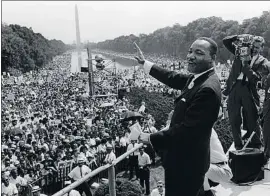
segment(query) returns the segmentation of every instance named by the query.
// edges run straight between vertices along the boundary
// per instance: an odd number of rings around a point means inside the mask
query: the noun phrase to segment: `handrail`
[[[76,181],[54,194],[51,196],[61,196],[69,192],[73,189],[77,187],[83,183],[85,181],[92,177],[93,177],[99,173],[107,169],[111,166],[110,164],[106,164],[106,165],[100,167],[91,172],[79,180]]]
[[[110,164],[107,164],[96,169],[85,176],[79,180],[76,181],[51,196],[61,196],[69,192],[80,185],[87,180],[92,177],[93,177],[99,173],[112,167],[124,159],[132,153],[137,150],[143,146],[143,144],[142,143],[137,146],[133,148],[117,158],[117,159]],[[114,179],[116,177],[110,175],[108,176]],[[114,193],[110,193],[111,196]],[[112,190],[116,190],[114,189],[109,189]],[[110,183],[110,178],[109,181]]]

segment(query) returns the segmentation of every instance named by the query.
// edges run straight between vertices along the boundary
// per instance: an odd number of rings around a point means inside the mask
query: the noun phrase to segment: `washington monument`
[[[78,65],[76,71],[76,72],[80,72],[81,70],[82,65],[81,50],[82,47],[81,46],[80,34],[79,21],[78,12],[77,5],[75,5],[75,14],[76,30],[76,38],[77,44],[78,60]]]

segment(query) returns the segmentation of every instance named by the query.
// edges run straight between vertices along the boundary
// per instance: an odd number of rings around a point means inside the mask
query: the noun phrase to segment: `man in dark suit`
[[[242,55],[236,55],[233,63],[232,68],[227,81],[226,82],[226,87],[223,93],[225,96],[229,96],[228,99],[228,110],[229,118],[231,126],[236,149],[240,149],[243,147],[243,143],[241,135],[241,130],[240,128],[242,123],[241,112],[242,111],[242,116],[245,120],[247,132],[245,138],[249,137],[254,130],[256,133],[250,143],[249,147],[261,148],[260,136],[261,136],[259,124],[259,118],[258,109],[260,106],[260,99],[259,95],[257,91],[257,86],[258,82],[262,80],[269,72],[270,68],[265,64],[269,61],[259,54],[263,48],[264,40],[262,37],[254,36],[247,34],[243,35],[237,35],[229,36],[223,39],[223,44],[231,53],[236,54],[236,49],[235,42],[240,41],[238,40],[243,38],[244,42],[253,42],[250,55],[240,56]]]
[[[166,196],[194,196],[198,195],[199,191],[202,187],[205,174],[209,168],[210,160],[210,141],[211,131],[214,123],[217,119],[221,102],[221,89],[218,77],[215,73],[214,68],[217,50],[217,45],[212,39],[203,37],[196,40],[191,46],[187,55],[188,69],[192,74],[186,75],[164,69],[150,62],[145,60],[143,54],[135,43],[139,54],[136,58],[139,63],[143,65],[145,72],[172,88],[182,90],[182,94],[175,100],[175,106],[169,129],[152,134],[141,133],[140,140],[145,143],[150,142],[157,153],[162,152],[163,160],[162,160],[165,171],[165,180]]]

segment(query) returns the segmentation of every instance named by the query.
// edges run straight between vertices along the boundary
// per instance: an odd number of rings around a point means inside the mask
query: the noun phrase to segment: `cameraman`
[[[249,137],[254,130],[256,133],[250,143],[249,147],[260,148],[261,146],[260,136],[261,136],[259,124],[259,118],[258,109],[260,106],[260,98],[257,89],[259,83],[261,83],[262,79],[269,74],[270,67],[267,64],[268,60],[259,54],[263,51],[264,42],[264,38],[247,34],[242,35],[237,35],[229,36],[223,39],[223,44],[229,51],[235,55],[235,57],[229,77],[226,82],[226,86],[223,95],[228,96],[228,113],[236,149],[241,149],[243,145],[240,128],[242,123],[241,112],[242,111],[245,118],[247,133],[244,137]]]

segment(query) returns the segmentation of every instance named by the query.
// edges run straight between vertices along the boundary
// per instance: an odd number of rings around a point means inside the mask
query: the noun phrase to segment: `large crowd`
[[[83,73],[70,73],[71,57],[71,53],[67,53],[56,57],[44,68],[38,71],[32,71],[19,77],[7,76],[2,79],[2,152],[2,157],[1,161],[3,182],[8,178],[10,184],[16,184],[20,196],[26,193],[24,189],[30,185],[35,185],[36,181],[48,175],[55,176],[63,163],[68,161],[73,163],[73,169],[76,165],[78,157],[84,157],[88,166],[95,168],[104,163],[97,163],[98,154],[106,154],[106,145],[112,145],[115,152],[121,153],[125,152],[127,147],[130,142],[128,125],[131,121],[126,121],[122,117],[125,112],[139,109],[133,107],[125,97],[118,99],[117,96],[108,96],[114,92],[109,87],[106,91],[102,88],[95,93],[103,95],[90,98],[86,89],[87,74]],[[154,125],[154,121],[153,116],[142,113],[146,117],[142,123],[149,126],[149,124]],[[103,73],[98,76],[105,80],[111,80],[110,76]],[[129,84],[117,79],[119,86],[123,87]],[[51,181],[54,182],[52,177]]]
[[[129,144],[133,144],[129,136],[130,132],[129,126],[133,124],[132,119],[125,119],[125,114],[132,110],[141,113],[144,118],[138,118],[144,132],[152,133],[157,131],[154,118],[146,113],[144,101],[139,109],[130,104],[121,91],[127,92],[134,87],[142,88],[150,92],[158,92],[168,96],[175,97],[181,94],[181,91],[173,89],[146,75],[142,69],[119,69],[116,75],[107,71],[95,71],[95,96],[89,98],[88,73],[71,73],[71,53],[68,52],[55,58],[43,68],[37,71],[31,71],[18,77],[6,75],[2,78],[2,158],[2,181],[11,184],[6,186],[16,190],[21,195],[28,195],[27,189],[36,185],[43,186],[52,186],[51,193],[61,189],[68,178],[67,174],[59,181],[59,172],[63,166],[70,166],[69,172],[78,165],[82,157],[89,168],[94,169],[108,162],[107,160],[108,146],[112,147],[114,153],[118,156],[130,149]],[[176,69],[172,64],[182,66],[180,59],[169,58],[164,56],[147,55],[149,59],[168,69]],[[146,151],[150,156],[151,162],[155,164],[155,153],[149,147]],[[121,56],[121,54],[105,50],[107,54]],[[123,170],[131,170],[125,162]],[[134,57],[123,53],[123,58]],[[62,186],[55,186],[59,182]],[[46,182],[42,181],[46,176]]]

